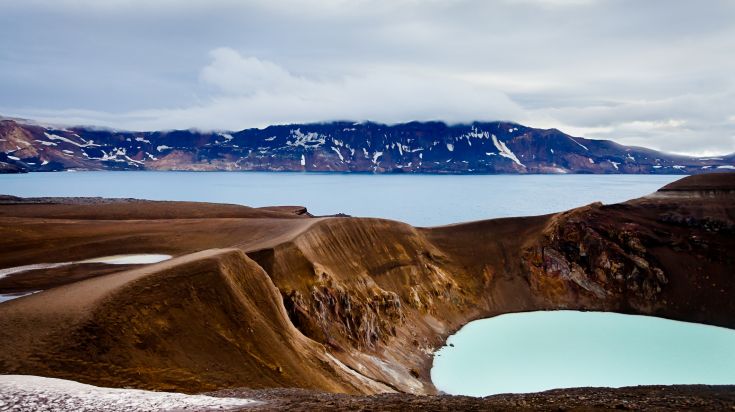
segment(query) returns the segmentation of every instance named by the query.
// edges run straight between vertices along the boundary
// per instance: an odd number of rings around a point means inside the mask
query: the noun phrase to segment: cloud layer
[[[238,129],[278,123],[323,121],[336,119],[393,122],[420,120],[470,121],[475,120],[511,120],[537,127],[556,127],[572,133],[682,153],[707,154],[735,152],[735,5],[732,1],[596,0],[378,0],[192,1],[188,2],[128,0],[7,0],[0,21],[0,113],[66,123],[82,123],[132,129],[189,128]]]

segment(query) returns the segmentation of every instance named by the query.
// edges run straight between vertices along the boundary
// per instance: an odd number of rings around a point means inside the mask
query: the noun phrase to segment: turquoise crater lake
[[[551,311],[510,314],[470,322],[448,339],[447,345],[436,352],[431,373],[433,383],[442,392],[457,395],[482,396],[503,393],[526,393],[566,387],[612,387],[666,384],[735,384],[735,331],[723,328],[651,317],[596,312]]]

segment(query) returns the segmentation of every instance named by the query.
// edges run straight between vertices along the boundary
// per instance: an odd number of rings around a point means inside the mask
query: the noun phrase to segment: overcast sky
[[[189,128],[234,130],[273,124],[335,120],[370,120],[390,123],[417,120],[443,120],[451,123],[478,120],[509,120],[536,127],[557,128],[578,136],[612,139],[625,144],[641,145],[672,152],[708,155],[735,152],[735,0],[497,0],[261,0],[247,1],[223,0],[0,0],[0,114],[68,124],[88,124],[138,130]]]

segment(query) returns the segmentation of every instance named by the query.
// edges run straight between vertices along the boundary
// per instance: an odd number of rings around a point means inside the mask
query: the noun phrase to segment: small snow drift
[[[16,273],[24,272],[43,269],[49,269],[78,264],[101,263],[105,264],[118,265],[143,264],[149,264],[158,263],[166,260],[171,259],[172,255],[158,254],[131,254],[129,255],[115,255],[89,259],[80,261],[49,263],[41,263],[0,269],[0,278]]]
[[[160,262],[171,259],[172,255],[160,254],[133,254],[129,255],[117,255],[97,258],[89,259],[79,262],[80,263],[102,263],[115,265],[138,264],[151,264]]]
[[[162,411],[179,410],[183,411],[222,410],[238,409],[260,403],[249,399],[237,398],[223,398],[200,395],[191,395],[167,392],[160,392],[132,389],[122,389],[99,387],[68,380],[26,375],[0,375],[0,409],[5,410],[83,411]]]
[[[33,294],[41,291],[30,291],[28,292],[19,292],[3,294],[0,294],[0,303],[8,301]]]

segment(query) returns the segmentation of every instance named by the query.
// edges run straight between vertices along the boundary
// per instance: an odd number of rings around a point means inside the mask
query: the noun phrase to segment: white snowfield
[[[0,294],[0,303],[18,298],[40,292],[41,291],[31,291],[27,292],[20,292],[4,294]]]
[[[218,411],[237,410],[258,404],[261,402],[239,398],[221,398],[209,396],[129,389],[106,388],[83,384],[74,381],[27,375],[0,375],[0,411],[20,411],[77,412],[106,411],[114,412],[133,411]]]
[[[171,259],[172,255],[160,254],[134,254],[130,255],[118,255],[96,258],[81,261],[78,263],[100,263],[117,265],[130,264],[148,264],[157,263],[166,260]]]

